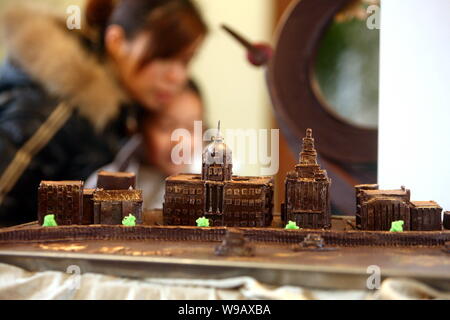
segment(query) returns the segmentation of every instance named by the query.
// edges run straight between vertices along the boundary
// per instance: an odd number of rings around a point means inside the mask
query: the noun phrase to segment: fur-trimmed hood
[[[122,102],[126,102],[126,96],[116,81],[116,77],[107,63],[101,63],[96,56],[82,45],[78,30],[69,30],[66,26],[65,18],[47,10],[33,6],[23,4],[19,5],[16,4],[4,11],[0,19],[0,29],[2,42],[10,59],[16,63],[35,81],[42,85],[50,94],[65,100],[79,109],[80,114],[89,119],[96,129],[101,129],[111,120],[117,116]],[[89,30],[82,28],[83,34]]]

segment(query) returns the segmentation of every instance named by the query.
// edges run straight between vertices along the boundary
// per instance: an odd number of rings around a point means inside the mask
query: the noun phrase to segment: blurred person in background
[[[195,163],[187,164],[175,164],[172,158],[172,150],[179,141],[172,141],[172,133],[177,129],[186,129],[190,134],[191,155],[194,155],[194,121],[202,121],[204,110],[203,102],[200,90],[194,81],[190,80],[185,89],[166,107],[160,111],[142,110],[139,122],[139,131],[124,146],[119,152],[113,162],[93,173],[86,182],[85,187],[90,188],[95,188],[97,183],[97,172],[102,170],[114,172],[132,172],[136,174],[136,188],[143,190],[143,209],[161,209],[163,203],[166,178],[171,175],[195,171]]]
[[[80,30],[69,30],[66,25],[66,16],[60,17],[50,12],[25,5],[16,5],[6,10],[0,19],[0,30],[7,57],[0,71],[0,182],[0,223],[6,225],[35,220],[37,215],[37,189],[41,180],[84,180],[96,169],[112,161],[126,139],[136,128],[136,115],[139,109],[160,110],[171,103],[184,88],[188,79],[188,66],[207,33],[207,28],[197,8],[188,0],[88,0],[85,11],[86,19]]]

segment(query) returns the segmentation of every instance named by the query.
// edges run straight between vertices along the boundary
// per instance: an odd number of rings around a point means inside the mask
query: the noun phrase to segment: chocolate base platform
[[[333,222],[334,229],[328,231],[316,230],[286,230],[278,228],[242,228],[246,238],[255,249],[253,257],[216,257],[214,251],[224,237],[226,228],[168,227],[152,225],[132,227],[114,226],[68,226],[45,228],[32,224],[0,229],[0,262],[16,265],[32,271],[55,270],[66,271],[69,265],[78,265],[83,273],[94,272],[136,278],[141,277],[215,279],[239,276],[250,276],[264,283],[276,285],[292,285],[342,289],[365,289],[368,276],[367,267],[374,265],[381,267],[381,277],[405,277],[417,279],[439,289],[450,290],[450,254],[443,250],[445,242],[450,241],[450,231],[389,233],[385,232],[351,231],[352,217],[334,217]],[[326,246],[337,249],[328,251],[294,251],[293,246],[299,243],[309,233],[318,233],[324,238]]]

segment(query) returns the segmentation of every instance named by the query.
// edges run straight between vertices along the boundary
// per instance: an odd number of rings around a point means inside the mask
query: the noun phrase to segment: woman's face
[[[185,87],[188,77],[188,68],[189,64],[203,40],[202,36],[190,46],[180,53],[175,57],[167,59],[155,59],[143,65],[140,62],[147,50],[151,50],[151,46],[156,44],[151,43],[151,36],[146,32],[139,34],[130,40],[125,38],[123,32],[117,29],[115,31],[121,39],[111,40],[112,44],[108,47],[108,31],[115,29],[110,27],[107,31],[106,40],[108,51],[114,62],[120,78],[123,85],[130,96],[144,106],[153,110],[162,108],[170,104],[173,100]],[[112,27],[119,28],[117,25]]]

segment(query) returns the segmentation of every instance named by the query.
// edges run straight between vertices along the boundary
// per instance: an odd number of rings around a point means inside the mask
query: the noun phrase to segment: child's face
[[[172,162],[171,155],[173,147],[180,141],[171,142],[171,136],[173,131],[180,128],[188,130],[191,135],[191,146],[193,146],[194,132],[194,121],[202,120],[202,103],[198,96],[190,90],[185,90],[179,95],[160,113],[155,117],[150,117],[144,121],[143,132],[148,162],[158,168],[167,175],[171,175],[180,173],[187,167],[184,165],[176,165]]]

